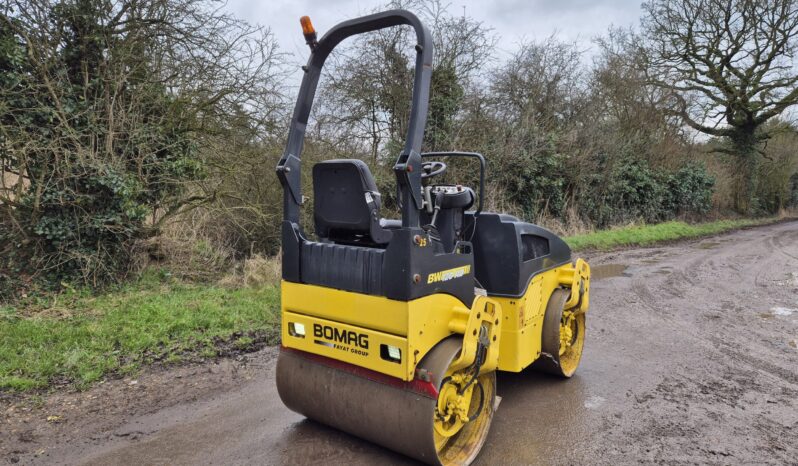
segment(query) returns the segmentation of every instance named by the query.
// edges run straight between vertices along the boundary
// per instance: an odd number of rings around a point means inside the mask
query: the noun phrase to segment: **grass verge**
[[[0,390],[23,391],[68,383],[81,388],[109,374],[124,374],[136,371],[141,365],[158,361],[176,362],[186,358],[216,356],[218,352],[250,347],[257,341],[267,344],[274,344],[279,337],[277,331],[279,319],[279,290],[273,286],[233,289],[204,285],[172,284],[167,285],[131,286],[94,297],[77,293],[29,300],[14,306],[0,307]]]
[[[679,221],[674,221],[651,225],[628,226],[568,237],[564,239],[572,249],[577,250],[593,249],[604,250],[629,246],[647,246],[657,243],[683,239],[695,238],[717,234],[740,228],[767,224],[779,221],[780,217],[766,217],[768,218],[726,220],[722,220],[704,223],[690,224]]]

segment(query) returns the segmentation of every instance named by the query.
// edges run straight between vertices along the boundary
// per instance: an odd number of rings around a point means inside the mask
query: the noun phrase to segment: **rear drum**
[[[462,344],[461,337],[449,337],[437,345],[419,364],[419,369],[430,375],[430,382],[418,381],[406,382],[356,366],[295,350],[283,348],[279,356],[276,375],[278,392],[282,400],[290,409],[307,417],[383,446],[428,464],[443,465],[468,465],[476,458],[487,437],[494,412],[496,393],[496,372],[483,373],[466,390],[462,388],[471,376],[464,377],[462,373],[450,374],[449,367],[458,355]],[[463,422],[451,413],[467,414],[471,422]]]

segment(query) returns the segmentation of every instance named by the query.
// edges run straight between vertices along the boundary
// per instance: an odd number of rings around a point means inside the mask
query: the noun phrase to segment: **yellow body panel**
[[[446,294],[436,294],[405,302],[325,287],[282,281],[282,341],[284,346],[336,359],[409,381],[414,378],[416,366],[432,347],[451,334],[465,335],[459,365],[467,366],[472,360],[480,328],[487,329],[491,343],[483,371],[497,369],[517,373],[540,357],[542,325],[547,301],[557,287],[572,288],[567,307],[587,311],[589,288],[589,269],[584,261],[578,260],[575,265],[569,264],[538,274],[531,281],[524,295],[517,298],[476,296],[471,308],[464,306],[458,299]],[[386,348],[382,345],[389,345],[401,351],[401,360],[397,362],[386,357]],[[306,334],[298,335],[290,325],[301,324]]]
[[[589,304],[590,270],[585,260],[579,259],[573,264],[567,264],[534,276],[528,286],[524,295],[518,298],[492,297],[502,306],[505,324],[502,328],[498,369],[510,372],[519,372],[535,361],[541,354],[542,327],[548,300],[556,288],[562,287],[571,291],[570,297],[565,306],[566,309],[577,307],[577,312],[586,312]]]
[[[351,362],[381,373],[398,376],[405,380],[412,380],[416,366],[421,359],[434,345],[455,332],[450,328],[450,324],[466,319],[472,311],[451,295],[442,294],[430,295],[407,302],[329,288],[283,281],[281,285],[282,293],[282,341],[284,346]],[[330,351],[329,347],[315,343],[313,336],[313,323],[332,325],[337,328],[357,327],[357,332],[368,335],[369,345],[368,352],[377,354],[364,358],[356,358],[358,362],[345,358],[346,350]],[[383,336],[392,336],[402,343],[394,345],[402,349],[401,375],[397,375],[397,363],[382,359],[379,354],[380,348],[370,342],[383,341]],[[293,316],[302,316],[309,337],[303,338],[292,336],[288,330]]]
[[[289,311],[339,322],[401,336],[406,336],[408,329],[407,309],[409,303],[388,299],[384,297],[344,291],[318,286],[283,281],[281,285],[282,307],[283,312]]]
[[[283,341],[290,344],[285,345],[367,368],[374,368],[380,372],[399,378],[405,378],[405,368],[399,363],[383,360],[380,354],[381,344],[390,345],[400,349],[402,355],[407,354],[407,338],[401,337],[373,330],[366,331],[361,328],[324,319],[316,318],[290,312],[284,312],[283,317],[283,322],[300,323],[304,325],[307,332],[303,338],[286,331],[283,334]],[[350,339],[344,338],[336,342],[336,334],[331,332],[325,333],[328,329],[344,332],[348,335],[365,335],[366,338],[360,338],[360,346],[355,338]],[[320,327],[321,332],[315,332]]]
[[[505,324],[502,329],[499,359],[499,370],[514,372],[519,372],[536,360],[540,356],[541,346],[542,324],[548,300],[555,288],[560,286],[559,276],[561,267],[534,276],[523,296],[516,298],[494,297],[501,305],[504,311],[504,320]]]

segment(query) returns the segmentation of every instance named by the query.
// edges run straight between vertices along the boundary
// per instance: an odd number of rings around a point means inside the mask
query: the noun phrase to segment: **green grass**
[[[740,228],[777,222],[777,216],[768,218],[729,220],[722,220],[704,223],[690,224],[679,221],[674,221],[651,225],[646,225],[623,227],[599,231],[587,234],[567,237],[565,240],[573,250],[595,249],[604,250],[627,246],[646,246],[661,242],[701,237],[712,235]]]
[[[141,365],[156,361],[177,362],[188,356],[213,357],[223,342],[230,342],[233,348],[242,348],[254,343],[253,335],[265,336],[274,344],[279,320],[279,290],[274,287],[227,289],[215,286],[177,284],[161,285],[140,284],[93,297],[77,293],[27,300],[15,306],[0,307],[0,390],[23,391],[46,387],[55,383],[66,383],[82,388],[108,374],[126,374],[136,371]]]

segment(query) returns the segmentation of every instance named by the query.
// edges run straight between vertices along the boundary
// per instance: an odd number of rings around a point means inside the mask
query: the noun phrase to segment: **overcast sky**
[[[556,32],[561,41],[578,41],[585,49],[591,48],[591,38],[602,33],[611,25],[620,26],[636,25],[639,21],[641,0],[455,0],[450,2],[450,13],[461,15],[464,7],[467,15],[493,28],[499,39],[497,55],[501,56],[511,52],[517,43],[523,39],[542,40]],[[310,16],[320,36],[338,22],[368,13],[386,2],[362,0],[228,0],[227,9],[237,16],[250,22],[270,27],[278,40],[281,50],[292,54],[298,63],[304,63],[308,53],[300,30],[299,19],[303,14]]]

